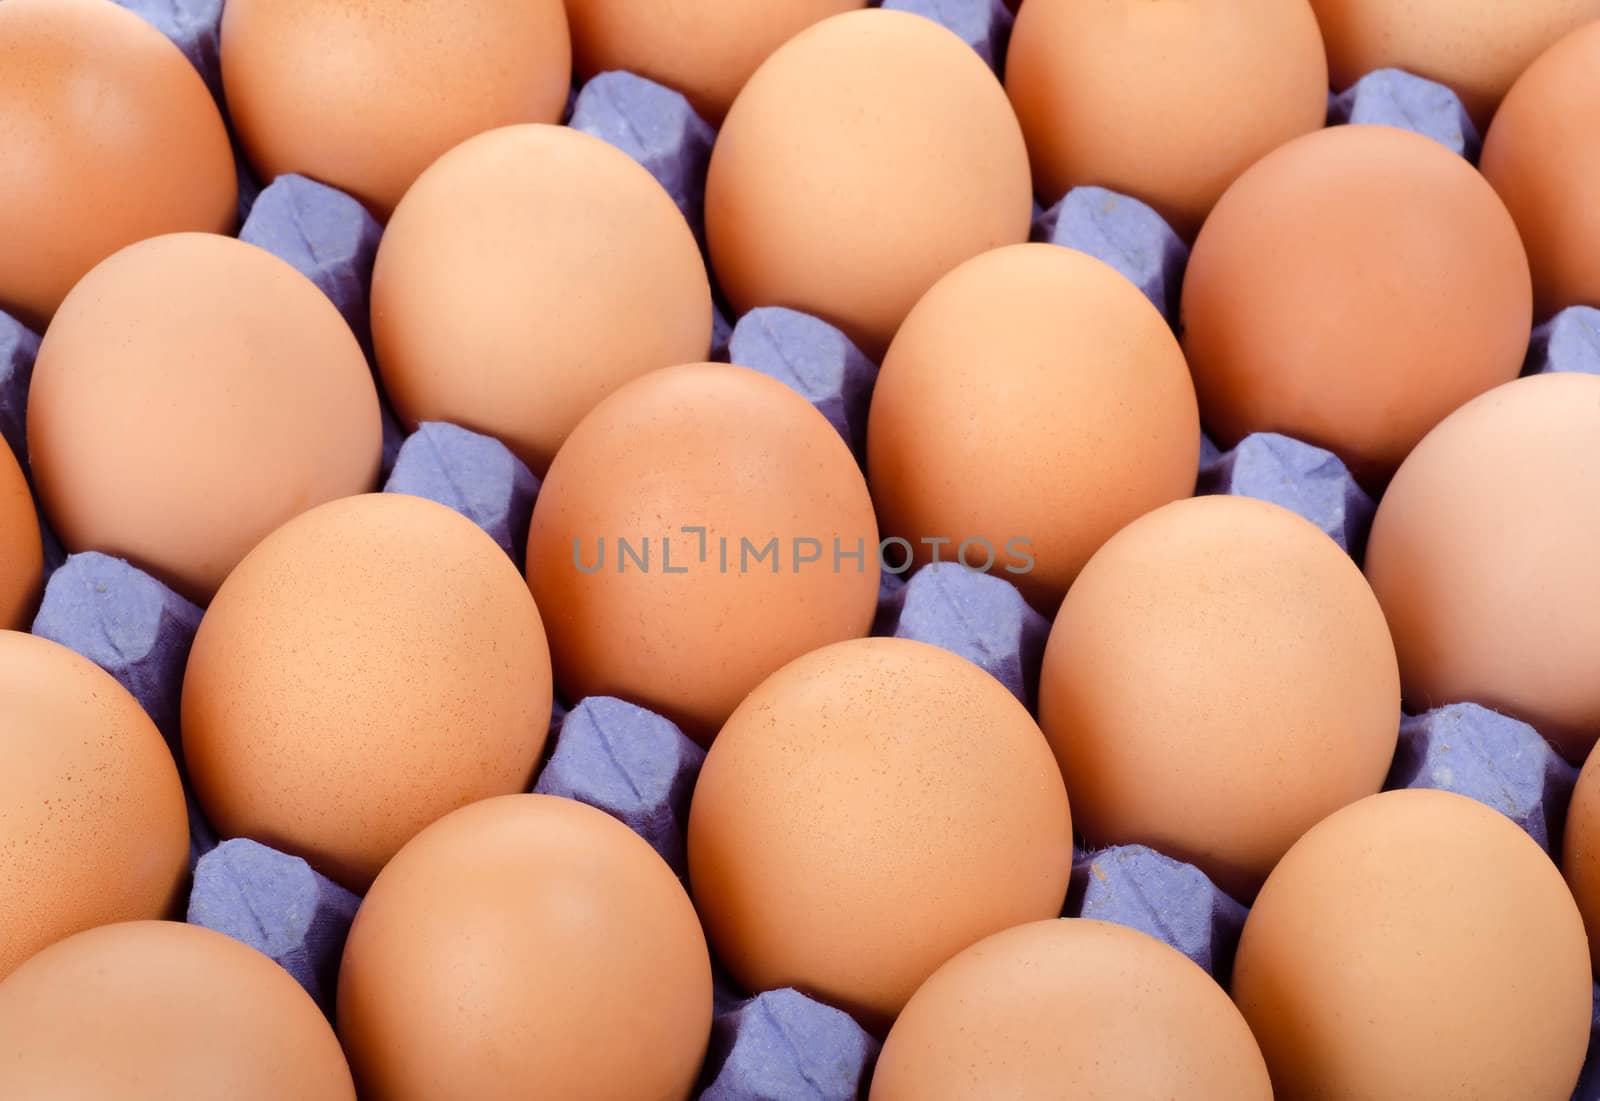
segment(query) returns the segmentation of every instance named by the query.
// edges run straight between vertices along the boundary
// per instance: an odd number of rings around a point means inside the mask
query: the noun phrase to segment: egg
[[[580,423],[557,456],[535,504],[529,532],[527,580],[551,634],[556,680],[566,700],[595,695],[617,696],[665,714],[705,744],[748,692],[789,661],[817,647],[866,634],[874,617],[880,578],[878,532],[866,483],[851,452],[833,427],[797,391],[752,369],[716,364],[686,364],[650,373],[615,392]]]
[[[0,146],[6,150],[0,170],[0,307],[41,330],[73,285],[96,264],[124,246],[154,235],[185,230],[229,232],[236,222],[237,182],[228,137],[217,106],[195,69],[166,37],[138,16],[107,0],[6,0],[0,12]]]
[[[995,76],[972,48],[934,21],[902,11],[866,10],[835,15],[794,36],[762,64],[731,107],[711,157],[705,197],[709,254],[720,285],[737,313],[762,305],[782,305],[810,312],[842,328],[870,357],[880,356],[906,313],[941,275],[982,251],[1026,240],[1033,214],[1027,155],[1019,125]]]
[[[331,1028],[313,1001],[286,971],[267,956],[218,932],[174,922],[138,920],[81,933],[44,950],[0,984],[0,1031],[8,1040],[0,1049],[0,1096],[85,1101],[170,1101],[175,1098],[226,1098],[230,1101],[356,1101],[350,1072]]]
[[[1580,909],[1591,947],[1600,943],[1600,756],[1591,754],[1579,776],[1568,811],[1561,860],[1562,870]],[[1600,967],[1600,958],[1591,962]]]
[[[1053,1101],[1062,1097],[1183,1098],[1187,1101],[1273,1101],[1264,1060],[1242,1016],[1211,977],[1183,955],[1143,932],[1108,922],[1054,919],[1022,925],[988,937],[948,961],[916,991],[889,1033],[873,1074],[870,1101],[956,1101],[986,1096],[1014,1101]]]
[[[256,173],[266,181],[286,173],[299,173],[353,194],[385,218],[420,173],[445,151],[480,132],[512,124],[559,122],[571,87],[571,50],[563,0],[477,0],[467,6],[450,0],[409,0],[400,4],[369,0],[227,0],[219,33],[222,77],[234,127]]]
[[[421,421],[444,420],[497,436],[541,475],[567,434],[596,403],[624,383],[654,368],[706,358],[710,344],[713,309],[704,261],[684,217],[663,187],[629,156],[601,140],[567,127],[528,126],[499,129],[462,144],[429,168],[396,211],[377,252],[371,299],[374,345],[387,393],[410,428]]]
[[[812,652],[788,664],[750,693],[713,742],[693,795],[687,837],[690,885],[714,950],[741,987],[755,992],[789,986],[845,1010],[881,1035],[920,985],[948,959],[992,933],[1061,913],[1072,860],[1072,830],[1066,793],[1044,738],[1023,706],[987,671],[944,649],[909,640],[878,638],[844,642]]]
[[[356,917],[344,953],[338,988],[338,1029],[366,1101],[431,1101],[446,1096],[498,1101],[529,1097],[687,1100],[696,1082],[711,1026],[712,982],[707,946],[693,907],[668,865],[632,831],[603,812],[573,801],[544,795],[513,795],[477,803],[442,819],[412,840],[380,875]]]
[[[1573,761],[1582,761],[1600,733],[1600,576],[1600,511],[1600,377],[1570,373],[1528,377],[1496,389],[1452,414],[1427,437],[1402,467],[1377,508],[1364,565],[1394,635],[1407,705],[1416,712],[1459,701],[1475,702],[1527,721]]]
[[[1277,431],[1334,451],[1369,488],[1379,488],[1423,435],[1455,407],[1520,373],[1533,312],[1528,263],[1509,213],[1472,165],[1429,138],[1391,127],[1356,125],[1332,128],[1292,141],[1250,167],[1220,200],[1196,241],[1182,291],[1183,345],[1195,378],[1202,420],[1225,448],[1254,431]]]
[[[1131,282],[1105,264],[1081,252],[1043,243],[1000,248],[966,262],[941,279],[916,305],[891,344],[872,397],[868,437],[870,481],[885,531],[910,542],[918,565],[938,557],[961,560],[1013,582],[1039,607],[1052,613],[1074,577],[1102,542],[1141,513],[1193,493],[1201,435],[1193,386],[1180,347],[1163,317]]]
[[[26,479],[9,446],[0,446],[0,629],[26,629],[30,623],[37,604],[43,580],[42,540],[33,501]]]
[[[242,557],[271,530],[313,505],[373,488],[379,472],[381,433],[377,393],[360,346],[338,310],[308,278],[264,250],[227,237],[177,233],[131,245],[97,266],[69,295],[40,344],[28,407],[28,448],[40,498],[55,530],[71,550],[98,550],[128,559],[203,604]]]
[[[477,525],[442,505],[403,494],[348,497],[306,512],[265,539],[229,577],[199,625],[182,685],[182,741],[190,778],[209,820],[223,837],[245,836],[305,857],[319,870],[360,892],[390,857],[420,829],[467,802],[527,789],[545,744],[551,708],[550,658],[539,613],[510,558]]]
[[[1289,846],[1329,812],[1381,789],[1397,744],[1400,694],[1395,652],[1378,602],[1350,557],[1313,524],[1276,505],[1243,497],[1211,496],[1170,504],[1127,526],[1092,558],[1062,604],[1047,645],[1040,682],[1039,717],[1065,775],[1078,826],[1091,845],[1141,843],[1198,866],[1234,896],[1248,899]]]
[[[1488,124],[1503,96],[1522,72],[1548,46],[1580,23],[1600,16],[1600,0],[1489,0],[1467,5],[1451,0],[1312,0],[1325,39],[1334,88],[1343,90],[1366,73],[1381,68],[1400,68],[1447,85],[1459,95],[1479,128]]]
[[[640,74],[682,92],[701,116],[714,123],[720,122],[740,89],[763,60],[792,36],[826,17],[866,6],[866,0],[770,0],[756,5],[743,0],[702,0],[642,6],[631,0],[566,0],[576,70],[584,81],[604,71],[624,70]]]
[[[1532,266],[1537,316],[1543,318],[1575,303],[1600,307],[1600,207],[1595,202],[1594,181],[1600,172],[1600,155],[1591,139],[1600,123],[1600,21],[1573,31],[1541,55],[1513,85],[1486,136],[1481,161],[1482,171],[1509,208],[1522,235]],[[1600,17],[1600,2],[1582,4],[1592,16]]]
[[[1226,187],[1253,162],[1288,140],[1323,127],[1327,108],[1327,67],[1315,16],[1306,0],[1217,0],[1207,3],[1151,3],[1147,0],[1115,0],[1087,4],[1074,0],[1033,0],[1020,9],[1007,53],[1006,86],[1027,140],[1037,192],[1048,206],[1076,185],[1099,185],[1141,198],[1190,239]]]
[[[0,978],[49,944],[78,931],[110,922],[165,916],[179,900],[190,848],[184,796],[174,760],[158,730],[133,697],[106,672],[64,646],[30,635],[0,629],[0,698],[5,701],[5,736],[0,743],[0,905]],[[9,1051],[16,1034],[6,1028]],[[0,1086],[0,1096],[20,1096]]]
[[[1262,1047],[1279,1101],[1319,1098],[1403,1098],[1413,1101],[1568,1101],[1584,1061],[1592,1010],[1589,954],[1579,913],[1558,871],[1538,845],[1502,814],[1458,794],[1419,789],[1375,795],[1329,816],[1296,844],[1271,875],[1247,918],[1233,971],[1233,995]]]

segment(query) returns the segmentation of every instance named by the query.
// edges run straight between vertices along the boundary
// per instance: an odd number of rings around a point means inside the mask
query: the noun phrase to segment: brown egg
[[[1208,3],[1151,3],[1147,0],[1033,0],[1020,10],[1007,54],[1006,87],[1026,135],[1037,191],[1047,206],[1076,185],[1101,185],[1140,198],[1153,206],[1189,239],[1227,186],[1252,163],[1287,140],[1323,127],[1327,109],[1327,69],[1316,20],[1307,0],[1214,0]]]
[[[1183,289],[1184,348],[1195,377],[1203,421],[1225,447],[1254,431],[1278,431],[1337,453],[1369,487],[1380,485],[1428,430],[1459,404],[1519,374],[1532,318],[1528,264],[1512,220],[1494,192],[1464,159],[1419,134],[1383,126],[1339,126],[1295,140],[1252,166],[1222,197],[1195,244]]]
[[[687,838],[691,887],[717,956],[746,990],[758,991],[789,986],[846,1010],[881,1035],[922,982],[952,956],[994,932],[1061,913],[1072,861],[1072,833],[1066,794],[1044,738],[1022,705],[986,671],[947,650],[908,640],[878,638],[847,641],[806,654],[763,682],[727,721],[708,755],[693,797]]]
[[[1600,510],[1600,378],[1572,373],[1525,378],[1486,394],[1449,417],[1423,441],[1397,474],[1377,512],[1365,558],[1367,576],[1388,617],[1398,653],[1406,702],[1417,712],[1453,702],[1472,701],[1523,719],[1547,737],[1571,760],[1582,761],[1600,732],[1600,555]]]
[[[1243,497],[1213,496],[1177,502],[1136,521],[1110,540],[1086,567],[1063,602],[1046,650],[1040,685],[1039,717],[1065,775],[1079,828],[1091,845],[1141,843],[1199,866],[1228,891],[1247,900],[1288,847],[1326,814],[1382,788],[1398,739],[1400,695],[1395,655],[1380,606],[1350,557],[1313,524],[1276,505]]]
[[[1481,161],[1482,171],[1509,208],[1522,235],[1532,265],[1537,317],[1545,318],[1572,304],[1600,305],[1600,204],[1595,201],[1594,181],[1600,174],[1600,149],[1592,139],[1600,122],[1600,21],[1572,32],[1543,54],[1514,85],[1487,134]],[[1580,5],[1600,17],[1600,0]]]
[[[1600,0],[1481,0],[1467,5],[1455,0],[1312,0],[1325,39],[1334,88],[1342,90],[1373,69],[1397,67],[1443,83],[1457,92],[1480,128],[1486,125],[1513,82],[1545,48],[1582,22],[1600,16]]]
[[[82,932],[40,953],[0,985],[0,1096],[31,1101],[171,1101],[176,1098],[225,1098],[231,1101],[355,1101],[351,1075],[333,1032],[315,1003],[285,970],[262,953],[217,932],[176,922],[136,921]]]
[[[546,740],[551,706],[549,653],[539,614],[512,562],[478,526],[443,505],[405,495],[375,494],[342,499],[306,513],[266,538],[229,577],[201,623],[187,667],[182,696],[183,747],[191,779],[209,819],[223,837],[248,836],[299,855],[352,889],[364,889],[391,855],[424,826],[468,802],[527,789]]]
[[[221,27],[222,77],[233,122],[256,173],[267,181],[287,172],[306,175],[355,195],[385,218],[420,173],[447,150],[480,132],[515,123],[558,123],[565,109],[571,78],[571,53],[563,0],[480,0],[464,5],[453,0],[228,0]]]
[[[565,127],[527,126],[496,130],[459,146],[428,169],[394,215],[378,251],[372,286],[372,324],[376,352],[388,394],[409,426],[432,419],[457,423],[500,438],[540,475],[568,433],[601,398],[629,380],[655,368],[706,358],[711,338],[712,306],[705,266],[692,233],[671,197],[640,164],[599,139]]]
[[[451,814],[415,837],[382,872],[358,914],[345,949],[338,990],[338,1029],[366,1101],[433,1101],[444,1096],[496,1101],[540,1097],[680,1101],[689,1097],[701,1065],[711,1024],[712,984],[707,946],[693,907],[671,870],[646,842],[603,812],[565,798],[515,795],[484,801]]]
[[[37,605],[43,578],[42,541],[33,500],[24,475],[8,445],[0,447],[0,629],[27,629]]]
[[[1007,1101],[1056,1101],[1063,1098],[1103,1098],[1121,1101],[1273,1101],[1265,1063],[1245,1021],[1216,982],[1182,954],[1142,932],[1107,922],[1057,919],[1026,924],[990,936],[946,962],[914,994],[889,1033],[873,1074],[870,1101],[967,1101],[974,1098],[1003,1098]]]
[[[880,577],[877,527],[868,490],[854,458],[834,428],[794,390],[751,369],[717,364],[689,364],[654,372],[626,386],[597,407],[574,431],[549,471],[534,509],[528,543],[528,583],[548,625],[562,695],[573,702],[590,695],[616,695],[664,713],[705,744],[748,692],[787,662],[822,645],[866,634],[874,617]]]
[[[765,0],[761,4],[742,0],[707,0],[641,5],[634,0],[567,0],[576,69],[583,80],[608,70],[625,70],[643,75],[684,93],[698,112],[713,123],[719,123],[743,85],[764,59],[793,35],[828,16],[867,6],[867,0]]]
[[[1314,828],[1285,856],[1264,887],[1246,922],[1233,973],[1233,994],[1262,1047],[1279,1101],[1333,1098],[1403,1098],[1409,1101],[1568,1101],[1583,1064],[1592,1012],[1589,955],[1578,910],[1549,857],[1521,829],[1495,810],[1454,793],[1417,789],[1379,794],[1343,809]]]
[[[240,559],[265,535],[309,506],[373,488],[379,472],[381,433],[377,393],[360,346],[339,312],[315,285],[285,262],[251,245],[215,235],[180,233],[132,245],[96,267],[70,294],[41,343],[28,404],[28,448],[40,498],[56,532],[71,550],[100,550],[131,560],[198,602],[205,603]]]
[[[0,977],[4,977],[35,952],[71,933],[110,922],[164,916],[176,904],[187,867],[189,836],[184,797],[173,758],[159,732],[134,698],[104,671],[65,647],[30,635],[0,630],[0,700],[4,700],[5,736],[0,739],[0,933]],[[14,1045],[15,1033],[4,1028],[0,1056]],[[0,1086],[0,1097],[20,1096]]]
[[[1600,755],[1591,754],[1580,775],[1568,810],[1561,863],[1565,876],[1581,912],[1589,942],[1593,946],[1600,945]],[[1600,967],[1600,957],[1592,963]]]
[[[159,234],[187,230],[230,232],[236,221],[237,183],[228,137],[215,102],[198,74],[175,45],[143,19],[108,0],[7,0],[0,8],[0,145],[6,152],[0,166],[0,307],[41,330],[72,286],[97,263],[128,244]]]
[[[836,15],[798,34],[762,64],[730,110],[711,158],[706,195],[707,234],[712,263],[723,290],[738,313],[760,305],[783,305],[813,313],[843,328],[868,355],[879,356],[916,300],[944,273],[978,253],[1028,238],[1032,207],[1026,148],[1017,121],[995,76],[972,48],[934,21],[909,13],[873,9]]]
[[[1016,583],[1037,606],[1052,613],[1080,568],[1107,538],[1141,513],[1193,493],[1201,435],[1193,386],[1180,348],[1164,318],[1136,287],[1113,269],[1084,253],[1048,244],[1025,244],[994,250],[965,263],[940,280],[908,315],[884,360],[872,402],[868,435],[870,480],[884,530],[911,542],[918,562],[958,558]]]

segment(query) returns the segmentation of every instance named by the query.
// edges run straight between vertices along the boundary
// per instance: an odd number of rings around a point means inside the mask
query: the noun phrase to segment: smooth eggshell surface
[[[738,313],[763,305],[783,305],[815,314],[845,330],[868,355],[877,358],[915,302],[943,273],[984,250],[1027,240],[1033,210],[1027,155],[1019,125],[994,74],[970,46],[930,19],[904,12],[868,10],[834,16],[793,37],[758,69],[731,108],[712,155],[707,185],[706,214],[710,256],[721,287]]]
[[[1575,762],[1583,760],[1600,731],[1600,555],[1600,376],[1553,374],[1521,379],[1470,402],[1439,425],[1404,464],[1379,505],[1365,557],[1366,573],[1386,613],[1396,643],[1407,706],[1416,713],[1461,700],[1476,702],[1527,721]]]
[[[1346,125],[1298,138],[1252,166],[1223,196],[1196,241],[1182,291],[1183,345],[1194,374],[1203,421],[1221,445],[1231,446],[1253,431],[1281,432],[1331,450],[1368,486],[1380,486],[1428,430],[1461,403],[1520,373],[1533,313],[1527,258],[1506,207],[1468,162],[1427,137],[1386,126]]]
[[[184,797],[174,760],[161,735],[135,699],[104,671],[65,647],[30,635],[0,630],[0,697],[5,707],[5,736],[0,743],[0,911],[0,978],[42,948],[74,932],[110,922],[166,916],[178,898],[187,867],[189,836]],[[13,1051],[15,1034],[7,1027],[0,1053]],[[23,1096],[0,1088],[0,1096]]]
[[[550,657],[539,614],[510,558],[478,526],[443,505],[396,493],[349,497],[308,512],[272,534],[230,576],[202,621],[187,665],[182,698],[183,747],[191,779],[209,819],[224,837],[246,836],[305,857],[321,871],[357,891],[365,888],[390,856],[424,826],[468,802],[527,789],[547,738],[551,701]]]
[[[1503,814],[1458,794],[1417,789],[1380,794],[1339,811],[1310,831],[1284,858],[1262,889],[1246,922],[1233,973],[1232,993],[1261,1044],[1279,1101],[1317,1101],[1328,1098],[1403,1098],[1414,1101],[1568,1101],[1583,1064],[1592,1010],[1589,956],[1581,919],[1559,872],[1537,844]]]
[[[643,167],[608,143],[566,127],[526,126],[501,129],[471,140],[439,160],[418,181],[391,220],[375,261],[371,307],[375,349],[388,395],[405,422],[448,421],[500,438],[540,475],[577,422],[608,393],[648,370],[707,358],[713,310],[706,268],[691,230],[673,200]]]
[[[1189,959],[1154,938],[1124,926],[1097,921],[1056,919],[1022,925],[989,937],[952,958],[919,988],[891,1029],[873,1074],[870,1101],[966,1101],[978,1097],[1023,1101],[1056,1101],[1061,1098],[1103,1098],[1121,1101],[1273,1101],[1266,1066],[1247,1025],[1222,988]]]
[[[689,364],[651,373],[610,396],[579,425],[554,461],[534,508],[528,543],[527,581],[547,621],[562,696],[575,700],[591,695],[616,695],[667,715],[704,744],[746,693],[787,662],[817,647],[866,634],[873,619],[880,577],[877,527],[865,479],[836,430],[795,390],[752,369],[718,364]]]
[[[1327,71],[1317,22],[1306,0],[1213,0],[1207,3],[1153,3],[1143,0],[1084,3],[1079,0],[1032,0],[1020,10],[1007,54],[1006,86],[1027,139],[1037,191],[1048,206],[1077,184],[1104,186],[1145,200],[1189,239],[1223,191],[1249,165],[1284,142],[1322,127],[1327,111]]]
[[[789,664],[754,690],[728,721],[710,750],[693,797],[688,834],[690,884],[718,957],[746,990],[759,991],[790,986],[846,1010],[881,1034],[920,984],[946,960],[991,933],[1061,913],[1072,859],[1072,834],[1067,797],[1047,743],[1022,705],[989,673],[946,650],[903,639],[864,639],[827,646]]]
[[[1591,946],[1600,945],[1600,756],[1591,755],[1580,775],[1568,810],[1561,861],[1562,870],[1580,909]]]
[[[159,234],[187,230],[229,232],[236,221],[237,188],[234,164],[223,120],[202,79],[176,46],[141,17],[105,0],[7,0],[0,8],[0,163],[0,308],[41,330],[72,286],[95,264],[128,244]]]
[[[571,50],[562,0],[478,0],[464,5],[453,0],[227,0],[221,30],[222,76],[232,119],[254,169],[266,181],[288,172],[306,175],[354,195],[385,218],[419,174],[448,149],[483,131],[516,123],[559,122],[566,105],[571,75]]]
[[[992,573],[1012,581],[1040,608],[1052,613],[1078,571],[1103,542],[1134,517],[1194,491],[1200,431],[1193,385],[1178,343],[1162,316],[1126,278],[1087,254],[1045,243],[998,249],[966,262],[939,281],[909,314],[885,358],[872,401],[868,436],[870,481],[885,533],[910,540],[920,562],[928,562],[934,550],[921,540],[944,538],[940,558],[955,559],[968,539],[967,563],[980,570],[993,547]],[[1012,539],[1032,557],[1033,564],[1007,550]]]
[[[1063,602],[1046,650],[1040,688],[1039,718],[1062,766],[1080,830],[1091,845],[1142,843],[1194,864],[1237,897],[1248,899],[1289,846],[1329,812],[1381,789],[1398,739],[1400,692],[1395,653],[1381,609],[1355,563],[1318,528],[1283,508],[1245,497],[1211,496],[1177,502],[1136,521],[1110,540],[1089,563]]]
[[[1511,89],[1487,134],[1481,160],[1482,172],[1504,200],[1521,232],[1532,266],[1537,316],[1543,319],[1574,303],[1600,307],[1600,204],[1595,201],[1594,181],[1600,176],[1600,145],[1592,139],[1600,125],[1600,22],[1573,31],[1536,60]],[[1600,2],[1585,4],[1600,17]]]
[[[0,447],[0,629],[26,630],[37,605],[43,578],[42,540],[33,500],[24,475],[8,445]]]
[[[225,1098],[232,1101],[356,1101],[351,1076],[332,1029],[314,1002],[283,968],[260,952],[217,932],[176,922],[138,921],[104,927],[76,935],[42,952],[0,984],[0,1095],[31,1101],[170,1101],[177,1098]]]
[[[574,801],[540,795],[512,795],[463,808],[416,836],[383,871],[359,911],[346,946],[338,991],[338,1028],[366,1101],[432,1101],[444,1097],[515,1101],[537,1096],[605,1101],[684,1101],[696,1082],[711,1025],[712,981],[707,946],[692,905],[673,872],[645,842],[609,815]]]

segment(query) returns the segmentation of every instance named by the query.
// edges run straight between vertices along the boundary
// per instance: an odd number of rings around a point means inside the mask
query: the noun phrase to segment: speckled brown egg
[[[1381,789],[1398,739],[1400,696],[1395,654],[1381,609],[1354,562],[1315,525],[1276,505],[1243,497],[1215,496],[1177,502],[1137,520],[1111,539],[1089,563],[1063,602],[1049,640],[1041,674],[1039,715],[1067,782],[1079,828],[1090,845],[1142,843],[1198,866],[1231,893],[1247,900],[1288,847],[1329,812]]]
[[[989,936],[944,964],[914,994],[889,1033],[873,1074],[870,1101],[966,1101],[978,1097],[1023,1101],[1056,1101],[1061,1098],[1103,1098],[1121,1101],[1273,1101],[1266,1066],[1247,1025],[1222,988],[1188,958],[1154,938],[1125,926],[1098,921],[1057,919],[1026,924]]]
[[[1332,450],[1370,487],[1381,485],[1428,430],[1458,405],[1518,375],[1533,314],[1527,258],[1506,207],[1467,161],[1422,135],[1386,126],[1351,125],[1332,128],[1290,142],[1254,165],[1224,194],[1195,243],[1182,294],[1183,345],[1195,378],[1202,420],[1224,447],[1255,431],[1281,432]]]
[[[1591,754],[1579,776],[1568,811],[1561,862],[1562,870],[1580,909],[1591,946],[1600,944],[1600,756]]]
[[[1193,385],[1177,341],[1160,313],[1131,282],[1105,264],[1078,251],[1043,243],[997,249],[966,262],[939,281],[909,314],[886,355],[871,404],[868,439],[870,481],[885,533],[910,541],[918,562],[958,559],[1014,582],[1039,607],[1052,613],[1080,568],[1107,538],[1142,513],[1194,492],[1201,435]]]
[[[176,1098],[225,1098],[229,1101],[355,1101],[351,1075],[335,1036],[316,1004],[283,968],[263,954],[218,932],[176,922],[137,921],[103,927],[73,936],[40,953],[0,984],[0,1096],[35,1101],[171,1101]]]
[[[337,500],[300,516],[265,539],[228,578],[202,621],[187,666],[182,698],[183,749],[192,782],[210,821],[223,837],[247,836],[300,856],[354,890],[364,889],[391,855],[424,826],[469,801],[526,790],[546,742],[551,706],[550,658],[539,613],[508,556],[475,524],[440,504],[400,494],[373,494]]]
[[[104,671],[65,647],[30,635],[0,630],[0,700],[4,700],[5,736],[0,742],[0,937],[0,978],[37,951],[74,932],[106,923],[165,916],[178,901],[190,851],[184,796],[173,757],[159,732],[134,698]],[[0,1087],[0,1096],[20,1096]]]
[[[746,990],[759,991],[789,986],[844,1009],[881,1034],[925,979],[956,953],[1003,928],[1060,915],[1071,868],[1072,833],[1066,794],[1046,742],[1024,707],[992,675],[955,654],[920,642],[881,638],[847,641],[806,654],[763,682],[727,721],[708,754],[693,797],[688,832],[690,885],[717,956]]]
[[[0,446],[0,629],[27,629],[38,603],[43,577],[42,541],[33,500],[24,475],[9,446]]]
[[[1595,201],[1595,181],[1600,175],[1600,147],[1592,140],[1600,121],[1600,21],[1573,31],[1540,56],[1513,85],[1485,138],[1481,169],[1508,207],[1522,235],[1532,267],[1537,317],[1544,318],[1572,304],[1600,305],[1600,204]],[[1581,5],[1600,18],[1600,0],[1592,0]]]
[[[187,230],[229,232],[236,221],[237,183],[228,137],[217,106],[197,72],[173,43],[141,18],[108,0],[7,0],[0,8],[0,163],[0,308],[41,330],[73,285],[97,263],[128,244],[159,234]]]
[[[688,224],[668,193],[641,165],[602,140],[569,128],[525,125],[487,133],[451,151],[424,174],[395,213],[376,255],[371,304],[375,349],[388,395],[406,423],[443,420],[499,437],[540,475],[577,422],[608,393],[647,371],[708,356],[713,308],[705,265]]]
[[[1365,570],[1393,631],[1407,704],[1416,713],[1458,701],[1476,702],[1528,721],[1573,761],[1582,760],[1600,735],[1600,564],[1600,509],[1600,377],[1554,373],[1522,379],[1485,394],[1444,420],[1401,467],[1378,508],[1365,558]]]
[[[221,26],[222,77],[233,122],[255,171],[266,181],[288,172],[309,176],[357,196],[381,217],[386,217],[419,174],[435,159],[460,142],[489,129],[520,123],[559,122],[570,90],[571,52],[563,0],[479,0],[467,5],[447,0],[228,0]]]
[[[1051,204],[1076,185],[1101,185],[1146,201],[1190,239],[1225,188],[1249,165],[1284,142],[1322,127],[1327,111],[1327,70],[1316,19],[1307,0],[1212,0],[1206,3],[1135,0],[1033,0],[1020,9],[1007,54],[1006,87],[1025,133],[1040,201]]]
[[[603,812],[570,800],[540,795],[516,795],[480,802],[444,818],[414,838],[379,876],[357,916],[345,949],[339,982],[338,1028],[365,1101],[434,1101],[445,1096],[487,1101],[514,1101],[531,1097],[685,1101],[693,1089],[707,1045],[712,1009],[712,981],[707,946],[693,907],[669,866],[634,832]]]
[[[1285,856],[1262,890],[1246,922],[1233,973],[1232,992],[1264,1052],[1278,1101],[1336,1098],[1404,1098],[1410,1101],[1568,1101],[1584,1061],[1592,1009],[1589,955],[1581,919],[1560,874],[1538,845],[1504,815],[1458,794],[1418,789],[1379,794],[1339,811],[1314,828]]]
[[[662,712],[704,744],[751,689],[791,660],[817,647],[866,634],[874,616],[880,577],[877,527],[867,486],[853,455],[829,422],[793,389],[752,369],[718,364],[689,364],[652,372],[603,401],[575,430],[553,463],[534,508],[528,543],[527,580],[547,624],[563,698],[614,695]]]
[[[836,15],[796,35],[762,64],[730,109],[711,159],[705,200],[709,251],[719,284],[738,313],[761,305],[783,305],[811,312],[842,328],[871,356],[879,356],[916,300],[943,274],[981,251],[1027,240],[1032,208],[1027,155],[1020,128],[998,80],[972,48],[934,21],[907,12],[867,10]]]
[[[372,489],[379,472],[381,433],[377,393],[360,346],[338,310],[309,279],[263,249],[214,234],[175,234],[132,245],[97,266],[69,295],[41,343],[28,404],[28,448],[40,498],[56,532],[71,550],[98,550],[129,559],[200,603],[207,602],[230,571],[261,538],[295,515],[324,501]]]

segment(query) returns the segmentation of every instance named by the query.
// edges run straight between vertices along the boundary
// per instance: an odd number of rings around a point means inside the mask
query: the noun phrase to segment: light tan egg
[[[30,623],[39,598],[43,577],[42,541],[32,496],[22,471],[8,445],[0,447],[0,629],[26,629]]]

